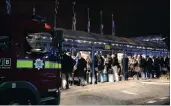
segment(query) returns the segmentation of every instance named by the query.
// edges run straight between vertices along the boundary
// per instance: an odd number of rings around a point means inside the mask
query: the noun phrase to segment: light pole
[[[58,8],[59,4],[58,0],[55,0],[55,8],[54,21],[54,30],[56,27],[56,25],[57,21],[56,23],[57,18]]]

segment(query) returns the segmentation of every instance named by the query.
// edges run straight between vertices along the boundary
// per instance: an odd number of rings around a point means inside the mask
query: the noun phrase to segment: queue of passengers
[[[84,59],[79,51],[76,56],[72,56],[70,52],[63,54],[62,69],[62,81],[63,89],[69,89],[69,85],[74,85],[75,77],[79,78],[78,79],[78,86],[85,86],[87,82],[88,83],[90,84],[94,83],[91,81],[95,81],[95,85],[96,84],[100,81],[99,80],[98,78],[101,73],[102,75],[104,71],[109,74],[110,72],[113,76],[113,82],[115,82],[120,81],[123,77],[123,73],[124,71],[125,79],[123,80],[128,80],[129,77],[132,77],[134,79],[141,79],[143,80],[151,78],[159,78],[161,74],[165,74],[170,70],[170,66],[169,60],[170,60],[167,56],[166,58],[162,57],[152,57],[146,56],[146,58],[140,55],[131,56],[127,56],[127,55],[120,61],[119,62],[117,54],[109,55],[109,54],[104,56],[100,53],[96,53],[94,56],[94,69],[95,67],[94,75],[95,79],[93,80],[92,67],[92,60],[90,56],[85,57]],[[107,82],[110,80],[109,76],[107,75]],[[123,68],[124,65],[124,70]]]

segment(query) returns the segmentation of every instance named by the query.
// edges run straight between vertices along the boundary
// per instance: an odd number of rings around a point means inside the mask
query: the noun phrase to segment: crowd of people
[[[124,80],[128,80],[129,77],[131,77],[138,80],[141,79],[143,80],[151,78],[159,78],[161,74],[165,74],[170,71],[170,59],[167,57],[153,57],[147,56],[145,57],[141,55],[136,55],[132,56],[126,55],[122,59],[118,59],[118,58],[117,54],[108,55],[103,55],[99,53],[95,53],[94,58],[94,76],[93,78],[92,63],[93,62],[90,56],[83,57],[81,53],[79,51],[76,56],[71,56],[73,55],[69,52],[63,54],[62,65],[62,81],[63,89],[69,89],[69,86],[71,86],[75,84],[75,78],[78,78],[78,81],[77,85],[80,86],[85,86],[86,84],[90,84],[94,83],[96,84],[103,81],[99,81],[99,76],[103,74],[104,73],[106,73],[106,82],[110,81],[110,77],[108,74],[112,75],[113,79],[112,78],[113,82],[121,81],[124,77]]]

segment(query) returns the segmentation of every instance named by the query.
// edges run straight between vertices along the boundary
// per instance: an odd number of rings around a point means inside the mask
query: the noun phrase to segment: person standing
[[[86,75],[87,73],[86,78],[88,85],[91,81],[89,80],[93,80],[91,78],[91,74],[92,70],[91,72],[92,66],[92,64],[91,57],[89,56],[86,57],[87,66],[86,69],[87,67],[87,71]]]
[[[72,58],[70,53],[67,53],[63,55],[62,66],[62,70],[64,75],[63,76],[65,77],[66,83],[66,89],[69,89],[69,78],[73,76],[72,75],[74,64],[74,60]],[[63,86],[65,86],[64,84]]]
[[[69,52],[67,53],[68,59],[68,64],[67,62],[68,66],[68,76],[70,80],[69,79],[69,84],[72,85],[74,84],[73,74],[73,70],[75,63],[75,61],[72,57],[71,52]]]
[[[166,57],[164,61],[165,66],[166,66],[168,71],[170,71],[170,58],[168,57]]]
[[[148,79],[149,75],[149,73],[147,69],[147,56],[142,58],[144,59],[144,67],[145,79]]]
[[[160,64],[161,68],[164,67],[164,58],[162,57],[160,57]]]
[[[97,80],[99,76],[103,74],[102,73],[104,68],[104,60],[101,54],[99,54],[98,57],[98,65],[97,63],[98,67],[98,71]],[[102,83],[102,78],[101,81]]]
[[[135,72],[135,60],[133,56],[132,56],[130,60],[132,60],[128,63],[130,63],[130,69],[131,71],[130,76],[133,77]]]
[[[85,59],[83,58],[82,57],[80,52],[78,53],[77,54],[77,59],[76,66],[76,70],[78,73],[79,82],[79,86],[82,85],[80,86],[85,86],[85,73],[87,64]]]
[[[115,55],[112,55],[112,69],[113,73],[114,81],[117,81],[115,82],[119,81],[118,68],[118,64],[119,64],[117,56],[117,54],[113,54]]]
[[[154,78],[154,74],[152,70],[153,70],[153,62],[152,57],[151,59],[148,55],[147,57],[147,71],[149,74],[149,78]]]
[[[156,74],[156,77],[159,78],[160,76],[160,65],[159,58],[158,57],[154,57],[154,66]]]
[[[108,74],[109,72],[109,71],[111,68],[112,63],[112,59],[110,55],[108,53],[107,56],[105,60],[105,68],[107,72]],[[109,78],[107,74],[107,82],[109,82]]]
[[[95,74],[94,72],[95,80],[95,84],[99,83],[98,82],[98,55],[99,54],[95,53],[94,58],[94,62],[95,72],[94,70]],[[91,73],[92,78],[91,82],[93,83],[94,79],[93,78],[93,74]]]
[[[139,60],[137,56],[135,56],[134,59],[134,67],[135,73],[133,77],[133,79],[137,78],[135,79],[139,80],[140,73],[140,69]]]
[[[122,63],[124,67],[123,68],[123,72],[125,72],[125,80],[128,80],[128,66],[129,60],[126,54],[125,53],[125,57],[123,57],[122,62]],[[125,62],[124,63],[124,61],[125,61]]]
[[[147,79],[145,77],[145,60],[141,55],[140,57],[140,67],[141,79],[143,80]]]
[[[67,70],[68,72],[67,68],[66,64],[67,66],[66,62],[68,61],[68,55],[67,57],[66,52],[64,52],[62,56],[62,62],[61,60],[62,68],[62,89],[67,89],[67,85],[68,87],[67,83],[68,79],[67,78],[67,72],[68,74]]]

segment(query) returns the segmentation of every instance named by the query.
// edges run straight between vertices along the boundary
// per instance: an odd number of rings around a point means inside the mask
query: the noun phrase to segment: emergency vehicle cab
[[[51,26],[47,24],[45,20],[39,16],[37,20],[36,17],[12,16],[6,16],[2,16],[0,21],[1,25],[0,34],[0,104],[3,105],[36,105],[38,104],[59,105],[60,101],[60,91],[59,89],[61,85],[61,56],[63,35],[61,31],[54,30]]]

